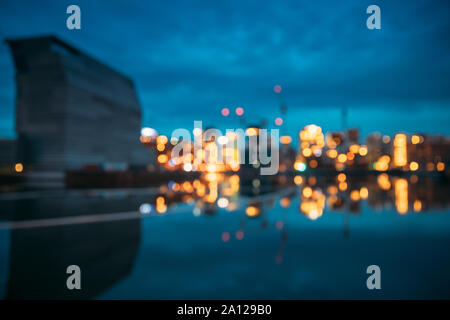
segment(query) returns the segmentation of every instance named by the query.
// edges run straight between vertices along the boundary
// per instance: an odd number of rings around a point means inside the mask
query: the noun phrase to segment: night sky
[[[310,1],[293,0],[287,1],[210,0],[200,1],[91,1],[44,1],[0,0],[0,39],[54,34],[133,79],[143,111],[143,125],[152,127],[167,135],[177,127],[192,128],[194,120],[203,120],[205,126],[214,126],[224,129],[240,126],[235,117],[224,118],[219,114],[222,107],[244,107],[247,121],[254,124],[265,118],[272,128],[274,118],[280,115],[279,101],[273,91],[274,84],[283,85],[283,95],[288,108],[287,126],[283,130],[295,135],[299,128],[310,123],[321,125],[326,130],[341,130],[341,107],[348,107],[348,126],[358,127],[364,135],[374,131],[390,134],[400,131],[450,134],[450,1],[422,0],[398,1]],[[15,86],[12,59],[6,44],[2,41],[0,48],[0,137],[14,137]],[[66,7],[71,4],[80,5],[82,14],[82,30],[66,30]],[[381,30],[367,30],[366,25],[366,7],[375,3],[381,7]]]

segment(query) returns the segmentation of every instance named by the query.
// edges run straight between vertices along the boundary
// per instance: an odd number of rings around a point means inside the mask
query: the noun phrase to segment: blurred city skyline
[[[347,126],[361,129],[362,138],[375,130],[389,135],[399,131],[449,134],[450,64],[448,37],[449,31],[448,8],[450,4],[443,1],[414,1],[400,4],[386,1],[377,1],[381,9],[382,30],[368,30],[365,25],[367,7],[372,1],[339,2],[325,1],[313,3],[292,1],[274,2],[199,2],[146,3],[139,1],[112,1],[107,5],[85,1],[76,1],[82,12],[82,31],[68,31],[65,26],[67,2],[2,1],[0,5],[0,39],[54,34],[134,79],[143,113],[142,126],[151,126],[163,134],[169,134],[177,127],[193,128],[193,121],[198,120],[220,129],[242,127],[236,116],[224,118],[220,112],[223,107],[244,107],[246,121],[252,125],[265,118],[269,127],[274,127],[274,119],[281,115],[278,98],[273,91],[273,86],[280,83],[288,112],[281,132],[295,137],[299,129],[310,123],[320,125],[325,131],[342,130],[341,109],[348,108]],[[15,89],[12,59],[6,43],[0,44],[0,137],[14,137]]]

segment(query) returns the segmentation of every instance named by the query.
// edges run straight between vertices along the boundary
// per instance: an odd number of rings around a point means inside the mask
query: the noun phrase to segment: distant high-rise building
[[[18,135],[17,153],[19,161],[23,162],[25,166],[40,170],[53,170],[58,171],[92,165],[110,168],[125,168],[131,165],[144,165],[148,159],[147,152],[138,141],[141,124],[141,111],[133,83],[130,79],[53,36],[7,40],[13,56],[16,70],[17,95],[16,128]]]

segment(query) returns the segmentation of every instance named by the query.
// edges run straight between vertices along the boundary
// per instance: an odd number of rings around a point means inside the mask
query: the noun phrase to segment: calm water
[[[0,194],[0,298],[176,299],[345,298],[383,299],[388,298],[450,298],[450,216],[447,202],[448,184],[415,177],[400,178],[381,176],[354,180],[344,177],[330,179],[301,177],[294,182],[289,177],[270,187],[260,180],[243,183],[237,176],[229,177],[212,177],[193,183],[174,183],[151,189],[103,190],[29,192]],[[66,267],[72,264],[79,265],[82,272],[82,291],[66,290]],[[373,264],[381,266],[381,290],[373,291],[366,288],[366,267]]]

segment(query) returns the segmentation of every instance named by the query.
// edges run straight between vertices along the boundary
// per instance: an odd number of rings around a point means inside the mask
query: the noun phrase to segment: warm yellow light
[[[368,150],[367,146],[361,146],[359,149],[359,154],[362,156],[366,156],[368,152]]]
[[[346,181],[346,175],[343,173],[339,173],[341,174],[338,174],[337,178],[339,182],[343,182]]]
[[[398,213],[403,214],[407,213],[408,209],[408,183],[406,179],[401,178],[396,180],[394,185],[395,191],[395,202]]]
[[[189,193],[191,193],[195,190],[194,189],[192,185],[189,181],[185,181],[182,185],[183,190]]]
[[[291,202],[289,198],[288,197],[284,197],[280,199],[280,203],[281,207],[285,208],[289,207]]]
[[[19,173],[23,171],[23,164],[21,163],[16,163],[14,167],[15,171]]]
[[[350,152],[348,152],[347,155],[347,160],[351,160],[350,161],[354,159],[354,153]]]
[[[167,210],[167,206],[164,204],[160,205],[156,205],[156,209],[158,213],[162,214],[166,212]]]
[[[293,139],[289,136],[281,136],[280,139],[280,143],[283,144],[290,144],[292,140]]]
[[[210,172],[205,175],[205,180],[209,182],[211,182],[218,181],[219,179],[219,175],[216,173]]]
[[[380,174],[377,178],[377,182],[380,188],[384,190],[388,190],[391,188],[391,184],[389,180],[389,176],[387,174],[383,173],[384,174]]]
[[[246,208],[246,215],[249,217],[254,217],[258,215],[259,215],[260,210],[258,210],[260,209],[254,206],[250,206]]]
[[[360,194],[360,198],[363,199],[367,199],[369,195],[369,192],[367,188],[366,187],[362,187],[359,192]]]
[[[360,199],[360,192],[357,190],[352,190],[350,193],[350,199],[353,201],[359,201]]]
[[[294,183],[297,185],[301,185],[303,181],[303,178],[301,176],[297,175],[294,177]]]
[[[161,152],[164,151],[165,147],[165,144],[157,144],[157,150]]]
[[[257,128],[249,127],[251,128],[247,128],[246,131],[246,135],[249,136],[254,136],[258,135],[259,131]]]
[[[349,147],[349,151],[353,153],[354,154],[360,153],[359,152],[360,146],[355,144],[354,144]]]
[[[412,145],[413,144],[419,144],[420,142],[420,137],[417,135],[413,135],[411,138]]]
[[[410,167],[409,165],[411,171],[415,171],[418,170],[419,166],[419,165],[418,163],[413,161],[413,162],[410,163]]]
[[[166,212],[167,208],[164,197],[160,196],[159,195],[156,199],[156,208],[157,212],[162,214],[162,213]]]
[[[158,156],[157,159],[159,163],[166,163],[168,160],[168,156],[166,154],[162,154]]]
[[[151,137],[144,136],[140,136],[140,141],[143,143],[149,143],[151,141]]]
[[[308,157],[310,157],[312,154],[312,152],[310,148],[306,148],[302,150],[302,152],[303,156]]]
[[[312,195],[312,189],[309,187],[305,187],[302,192],[303,196],[307,198],[311,197]]]
[[[338,191],[338,188],[336,186],[332,185],[333,186],[329,186],[327,189],[328,194],[332,195],[336,195]]]
[[[314,220],[318,218],[322,215],[324,207],[325,207],[325,195],[321,193],[323,192],[318,191],[314,191],[311,198],[307,199],[302,199],[301,205],[300,206],[300,210],[304,213],[305,213],[308,218]]]
[[[337,160],[342,163],[343,163],[347,160],[347,156],[344,154],[339,154]]]
[[[413,208],[415,212],[420,212],[422,208],[422,202],[419,200],[415,200],[413,204]]]
[[[337,157],[338,154],[336,150],[335,149],[331,149],[327,151],[327,155],[328,157],[333,159]]]
[[[386,155],[382,155],[384,156],[379,157],[377,161],[376,163],[375,161],[375,170],[380,171],[385,171],[389,169],[390,159],[390,157]]]
[[[172,186],[172,190],[178,192],[180,189],[180,185],[178,183],[174,183]]]
[[[407,164],[407,142],[406,135],[404,134],[397,134],[394,139],[394,164],[399,167],[404,166]]]
[[[445,164],[442,162],[438,162],[436,166],[437,170],[440,171],[444,171],[445,167]]]
[[[339,190],[341,191],[345,191],[347,188],[347,183],[345,182],[340,182],[338,186]]]
[[[157,144],[166,144],[168,142],[168,138],[166,136],[162,135],[160,136],[158,136],[157,139]]]

